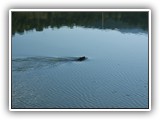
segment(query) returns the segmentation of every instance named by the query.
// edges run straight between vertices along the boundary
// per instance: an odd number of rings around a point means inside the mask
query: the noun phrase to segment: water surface
[[[41,31],[33,30],[26,31],[22,34],[15,33],[12,37],[12,108],[148,108],[148,31],[138,27],[132,28],[125,28],[121,29],[114,27],[114,29],[107,28],[101,29],[78,26],[75,25],[71,28],[65,25],[58,28],[53,28],[49,27],[45,28]],[[85,56],[89,59],[80,62],[74,60],[80,56]]]

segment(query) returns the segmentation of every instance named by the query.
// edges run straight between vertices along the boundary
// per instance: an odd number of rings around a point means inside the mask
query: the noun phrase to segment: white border
[[[151,10],[149,9],[10,9],[9,12],[9,110],[12,111],[150,111],[151,109]],[[65,12],[74,11],[78,11],[76,12],[80,11],[83,12],[88,11],[90,12],[107,11],[105,12],[109,11],[118,12],[123,11],[121,12],[125,11],[127,12],[134,11],[141,12],[145,11],[149,13],[149,33],[148,37],[149,41],[149,87],[148,85],[149,89],[149,109],[124,109],[126,108],[122,109],[12,109],[11,106],[11,58],[12,60],[11,55],[11,34],[12,36],[11,31],[11,14],[14,10],[14,12],[17,11],[32,11],[36,12],[41,11],[67,11]]]

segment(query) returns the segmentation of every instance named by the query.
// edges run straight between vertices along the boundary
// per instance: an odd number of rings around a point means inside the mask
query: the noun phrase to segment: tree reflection
[[[148,30],[148,12],[12,12],[12,35],[14,35],[16,33],[23,34],[25,30],[26,31],[35,29],[37,31],[41,31],[45,28],[51,27],[52,28],[60,28],[63,26],[67,26],[71,28],[73,28],[73,26],[78,26],[87,28],[106,29],[113,29],[118,28],[116,29],[129,28],[142,28],[140,29]]]

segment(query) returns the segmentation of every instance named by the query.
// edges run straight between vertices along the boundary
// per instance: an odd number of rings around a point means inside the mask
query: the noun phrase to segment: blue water
[[[122,30],[114,29],[115,30],[107,29],[103,30],[101,29],[97,29],[77,27],[70,28],[66,27],[63,27],[59,29],[55,29],[47,28],[40,32],[34,31],[36,30],[26,32],[22,35],[16,33],[12,38],[12,108],[148,108],[148,33],[140,29],[126,29]],[[89,59],[80,62],[72,60],[80,56],[85,56]]]

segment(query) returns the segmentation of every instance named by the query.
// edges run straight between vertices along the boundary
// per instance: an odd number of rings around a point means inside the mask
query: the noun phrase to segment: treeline
[[[127,28],[138,27],[143,29],[146,30],[148,29],[148,12],[12,12],[12,35],[14,35],[16,33],[22,33],[29,30],[36,29],[37,31],[41,31],[45,28],[49,27],[54,28],[59,28],[63,26],[67,26],[71,28],[74,26],[79,26],[87,28],[107,29],[111,29],[118,28],[118,29],[123,28]]]

